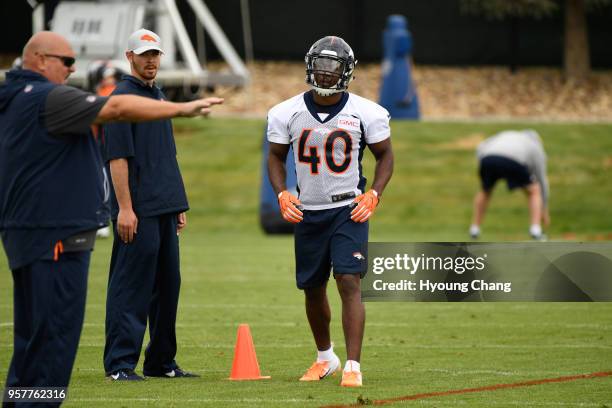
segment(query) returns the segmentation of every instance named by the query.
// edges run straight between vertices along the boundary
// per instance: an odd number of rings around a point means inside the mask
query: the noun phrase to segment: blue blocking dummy
[[[388,110],[393,119],[420,119],[419,102],[415,86],[412,80],[411,63],[410,57],[413,45],[411,35],[408,29],[406,17],[399,15],[390,15],[387,20],[387,26],[383,33],[384,57],[382,65],[382,86],[380,92],[380,104]]]

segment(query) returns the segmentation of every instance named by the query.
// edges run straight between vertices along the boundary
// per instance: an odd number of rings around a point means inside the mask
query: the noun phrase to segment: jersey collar
[[[314,101],[311,91],[304,93],[304,101],[308,110],[314,118],[318,121],[322,123],[326,123],[334,117],[343,109],[347,102],[349,97],[349,92],[344,92],[340,101],[336,104],[328,106],[317,105]],[[318,113],[328,113],[328,116],[323,120],[319,117]]]

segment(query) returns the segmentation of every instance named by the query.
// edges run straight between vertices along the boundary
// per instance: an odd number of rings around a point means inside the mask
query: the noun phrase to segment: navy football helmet
[[[111,61],[103,60],[97,60],[90,63],[87,68],[87,80],[88,90],[95,93],[97,88],[106,78],[113,77],[115,82],[119,82],[124,74],[124,71],[114,65]]]
[[[357,62],[352,49],[342,38],[333,36],[326,36],[313,44],[305,57],[306,67],[306,81],[312,88],[316,92],[322,96],[329,96],[347,90],[349,84],[353,78],[353,72]]]

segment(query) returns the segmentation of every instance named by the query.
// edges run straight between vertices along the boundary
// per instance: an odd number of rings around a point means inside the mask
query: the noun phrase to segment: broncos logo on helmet
[[[353,72],[357,63],[352,49],[342,38],[333,36],[327,36],[313,43],[305,57],[306,67],[306,81],[312,88],[316,92],[322,96],[329,96],[346,90],[353,77]]]

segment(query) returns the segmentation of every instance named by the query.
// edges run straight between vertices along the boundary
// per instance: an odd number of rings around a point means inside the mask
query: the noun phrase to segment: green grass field
[[[187,229],[181,237],[182,287],[177,328],[179,345],[177,360],[182,367],[203,374],[200,379],[180,380],[151,379],[143,383],[117,384],[105,380],[102,364],[106,286],[111,241],[99,240],[92,260],[85,324],[66,406],[124,406],[295,407],[358,403],[422,393],[460,389],[612,370],[612,304],[530,303],[368,303],[363,359],[364,387],[360,389],[341,389],[338,376],[319,383],[301,383],[296,380],[315,358],[315,350],[304,315],[302,294],[294,287],[293,242],[290,236],[266,237],[259,229],[258,216],[263,120],[210,119],[176,121],[179,157],[191,204]],[[527,127],[520,124],[426,123],[392,123],[396,163],[394,176],[371,224],[371,241],[465,241],[470,218],[472,197],[477,187],[474,147],[480,137],[502,129]],[[552,240],[612,240],[612,125],[529,125],[541,132],[549,157],[552,225],[547,232]],[[396,403],[389,406],[466,407],[612,407],[612,377],[445,396]],[[514,241],[527,239],[527,209],[525,197],[498,186],[483,231],[483,241]],[[270,380],[251,382],[228,382],[238,323],[250,323],[263,375],[272,375]],[[12,350],[12,281],[3,255],[0,259],[0,389],[3,385]],[[332,333],[339,356],[345,358],[336,285],[330,285],[333,316]],[[372,159],[368,153],[365,165],[367,174],[372,175]]]

